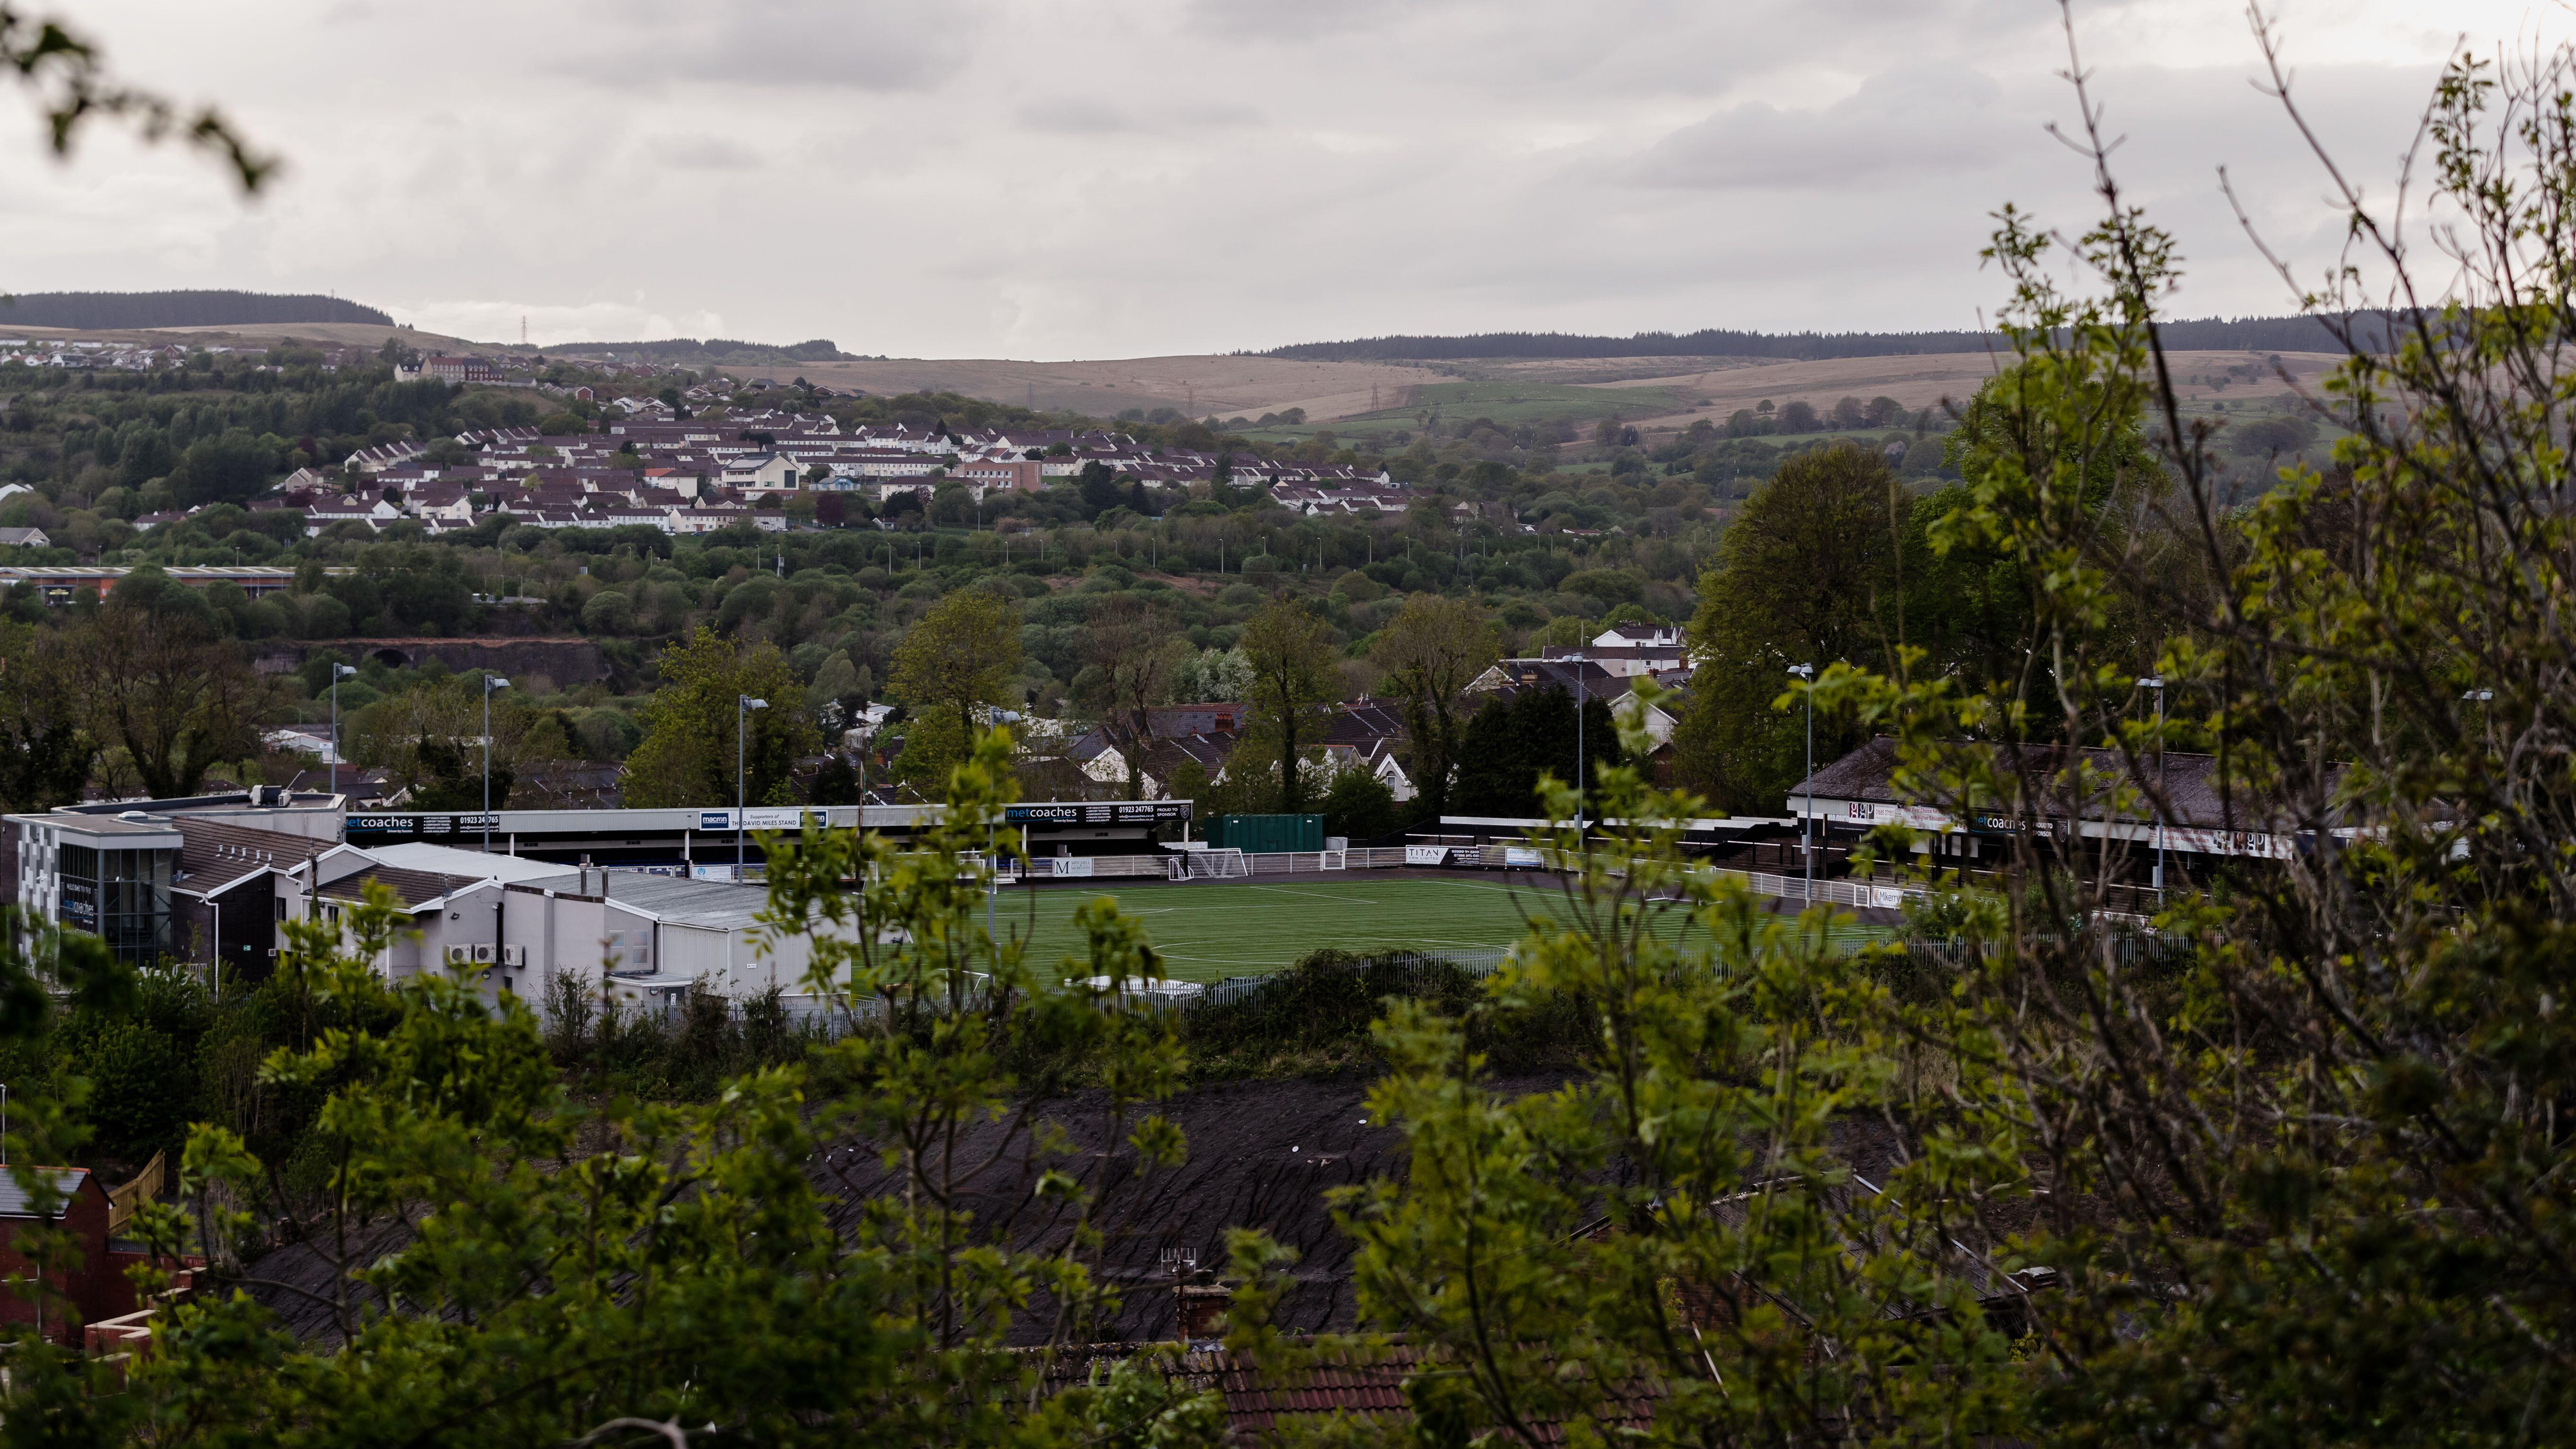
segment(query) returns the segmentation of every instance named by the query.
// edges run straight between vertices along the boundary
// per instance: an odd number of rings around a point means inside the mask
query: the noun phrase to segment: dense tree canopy
[[[1748,499],[1721,542],[1716,566],[1701,578],[1699,605],[1688,632],[1696,669],[1693,705],[1678,742],[1684,775],[1729,810],[1770,813],[1805,768],[1803,722],[1773,708],[1793,665],[1846,663],[1886,669],[1907,637],[1906,571],[1924,561],[1922,504],[1873,452],[1839,446],[1799,455]],[[1817,759],[1830,762],[1855,743],[1855,727],[1830,719],[1818,722]]]
[[[1006,599],[990,590],[970,589],[951,594],[922,616],[895,651],[889,686],[920,718],[907,747],[906,772],[917,779],[935,781],[964,757],[982,721],[979,712],[1011,701],[1010,684],[1020,662],[1020,633],[1014,611]]]
[[[1309,809],[1307,755],[1322,746],[1326,711],[1342,695],[1341,680],[1325,622],[1285,595],[1273,599],[1244,627],[1240,642],[1251,667],[1250,720],[1237,753],[1242,761],[1236,772],[1249,778],[1268,773],[1277,792],[1277,811],[1297,814]]]
[[[1425,819],[1443,815],[1463,744],[1468,707],[1465,691],[1498,657],[1497,641],[1483,611],[1465,599],[1411,597],[1377,637],[1372,659],[1386,673],[1382,688],[1401,702],[1411,743],[1412,773]]]
[[[665,649],[658,664],[664,684],[644,710],[645,736],[625,762],[625,801],[632,806],[702,806],[734,803],[738,793],[753,803],[777,803],[796,758],[812,752],[816,734],[811,720],[794,704],[802,695],[793,674],[774,644],[743,645],[702,628],[692,639]],[[744,697],[768,701],[767,709],[747,710],[738,703]]]
[[[1508,697],[1492,697],[1465,720],[1449,813],[1480,817],[1537,818],[1542,812],[1541,782],[1544,776],[1571,785],[1581,762],[1593,769],[1622,760],[1622,747],[1610,703],[1597,697],[1586,702],[1579,728],[1573,696],[1561,686],[1523,687]]]

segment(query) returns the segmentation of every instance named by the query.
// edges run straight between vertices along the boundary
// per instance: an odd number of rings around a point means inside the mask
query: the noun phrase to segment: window
[[[57,917],[64,925],[97,934],[121,960],[146,963],[171,951],[171,879],[174,852],[169,849],[103,849],[67,843],[62,848]]]

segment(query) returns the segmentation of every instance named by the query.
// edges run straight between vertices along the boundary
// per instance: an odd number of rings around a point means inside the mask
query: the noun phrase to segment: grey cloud
[[[1992,207],[2008,198],[2071,230],[2094,214],[2084,167],[2039,130],[2070,115],[2055,7],[2024,0],[1478,0],[1322,0],[962,0],[955,6],[811,0],[446,1],[442,8],[353,0],[330,23],[189,0],[126,0],[94,21],[120,66],[232,107],[294,166],[274,198],[244,209],[194,157],[102,136],[71,166],[0,144],[0,244],[22,288],[238,285],[535,311],[639,293],[677,327],[717,314],[734,336],[839,338],[853,350],[921,356],[1114,356],[1399,331],[1961,326],[1999,290],[1975,259]],[[2233,5],[2208,0],[2096,0],[2081,8],[2131,193],[2184,239],[2193,311],[2269,311],[2280,295],[2214,192],[2212,167],[2231,162],[2268,234],[2318,265],[2336,241],[2311,160],[2244,82],[2256,63]],[[2299,55],[2317,116],[2353,170],[2383,185],[2430,80],[2422,56],[2393,41],[2345,71]],[[2341,36],[2405,15],[2408,0],[2284,0],[2334,8]],[[758,266],[738,267],[746,216],[770,216]],[[406,89],[385,94],[384,56],[399,57]]]
[[[1093,98],[1083,97],[1058,97],[1033,102],[1019,108],[1016,117],[1020,125],[1028,130],[1067,135],[1099,135],[1135,129],[1136,122],[1124,109]]]
[[[1031,101],[1014,112],[1014,120],[1025,130],[1057,135],[1082,136],[1139,133],[1186,136],[1191,131],[1240,127],[1260,122],[1262,113],[1246,105],[1224,102],[1188,103],[1161,108],[1150,113],[1087,96],[1060,96]]]
[[[1413,8],[1383,0],[1211,0],[1192,0],[1186,11],[1186,25],[1199,32],[1229,39],[1312,42],[1395,25]]]
[[[761,153],[735,140],[718,136],[678,136],[654,139],[648,143],[652,155],[661,162],[684,169],[702,171],[738,171],[757,170],[765,164]]]
[[[600,79],[674,79],[897,92],[925,90],[947,80],[970,61],[992,13],[989,0],[851,5],[833,0],[727,0],[719,5],[678,10],[659,6],[604,11],[601,33],[617,39],[564,61],[565,68]]]
[[[1633,175],[1647,185],[1689,188],[1830,188],[1900,172],[1953,172],[1990,166],[1998,160],[2000,129],[2010,123],[1995,104],[2003,90],[1993,79],[1972,70],[1937,65],[1893,71],[1873,77],[1851,96],[1817,111],[1785,111],[1763,102],[1736,105],[1669,135],[1638,159]]]

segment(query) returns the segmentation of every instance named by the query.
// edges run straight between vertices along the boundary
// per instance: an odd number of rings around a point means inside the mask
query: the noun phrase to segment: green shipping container
[[[1237,814],[1214,817],[1206,836],[1211,847],[1240,850],[1247,854],[1321,851],[1323,847],[1323,820],[1319,814]]]

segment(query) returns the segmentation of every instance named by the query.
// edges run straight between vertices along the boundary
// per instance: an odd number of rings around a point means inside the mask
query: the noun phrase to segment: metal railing
[[[1232,1006],[1255,1000],[1288,978],[1285,971],[1225,978],[1217,982],[1137,981],[1118,994],[1121,1001],[1171,1010]],[[888,1007],[880,997],[782,994],[775,1003],[789,1032],[835,1038],[851,1026],[872,1026],[884,1019]],[[1366,958],[1382,973],[1392,967],[1401,988],[1408,988],[1433,971],[1455,969],[1479,980],[1494,974],[1513,958],[1513,948],[1498,946],[1441,951],[1369,953]],[[689,1010],[682,1000],[620,1005],[621,1016],[647,1018],[667,1027]],[[763,1008],[758,1000],[724,1000],[727,1015],[739,1023]],[[983,977],[975,976],[964,995],[971,1010],[984,1005]]]
[[[1348,851],[1319,851],[1246,854],[1245,859],[1252,875],[1300,874],[1347,869]]]
[[[1023,880],[1164,877],[1167,873],[1169,856],[1162,854],[1147,855],[1115,855],[1064,857],[1041,857],[1024,862],[1016,859],[1007,859],[997,863],[996,878],[1001,885],[1017,884]]]
[[[1755,893],[1778,898],[1814,901],[1859,908],[1899,909],[1910,899],[1926,893],[1920,885],[1894,881],[1817,880],[1811,897],[1804,876],[1711,867],[1708,873],[1719,879],[1734,879]]]

